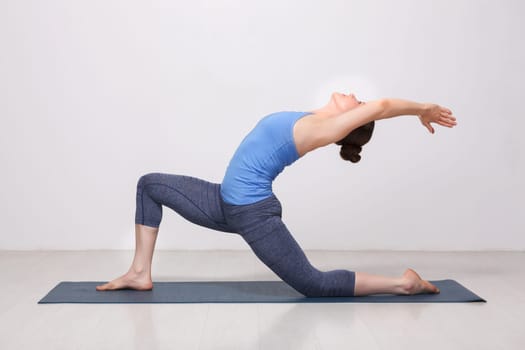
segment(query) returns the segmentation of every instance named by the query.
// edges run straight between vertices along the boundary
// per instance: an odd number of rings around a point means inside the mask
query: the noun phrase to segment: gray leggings
[[[281,219],[282,207],[275,195],[258,202],[246,205],[234,205],[224,202],[220,194],[220,184],[212,183],[193,177],[159,173],[151,173],[140,177],[137,187],[135,223],[152,227],[159,227],[162,217],[162,205],[167,206],[191,222],[214,230],[239,234],[249,245],[258,258],[284,281],[300,293],[308,297],[331,296],[353,296],[355,281],[355,272],[341,269],[323,272],[311,265],[306,256]]]

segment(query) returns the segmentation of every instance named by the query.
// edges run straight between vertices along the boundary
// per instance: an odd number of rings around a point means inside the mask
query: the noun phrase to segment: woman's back
[[[254,128],[243,140],[237,149],[228,166],[221,187],[221,195],[226,203],[239,205],[250,204],[269,197],[272,193],[272,182],[283,169],[297,160],[300,156],[294,141],[293,130],[295,122],[311,112],[286,112],[273,113],[261,119]]]

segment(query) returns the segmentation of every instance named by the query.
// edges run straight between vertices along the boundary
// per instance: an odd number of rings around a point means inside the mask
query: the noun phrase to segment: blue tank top
[[[283,169],[300,158],[293,137],[293,128],[297,120],[311,112],[276,112],[262,118],[241,143],[234,154],[228,166],[220,189],[223,200],[229,204],[240,205],[251,204],[272,196],[272,182]]]

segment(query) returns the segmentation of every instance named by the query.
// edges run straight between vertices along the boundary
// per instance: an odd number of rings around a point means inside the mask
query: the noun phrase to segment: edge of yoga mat
[[[50,291],[38,304],[75,303],[198,303],[341,303],[439,303],[482,302],[486,301],[454,280],[429,281],[440,289],[440,294],[423,294],[406,296],[400,295],[385,295],[387,294],[352,297],[306,297],[299,293],[282,281],[205,281],[183,282],[154,282],[153,290],[149,291],[121,290],[100,292],[95,290],[96,286],[106,282],[75,282],[67,281],[61,282]]]

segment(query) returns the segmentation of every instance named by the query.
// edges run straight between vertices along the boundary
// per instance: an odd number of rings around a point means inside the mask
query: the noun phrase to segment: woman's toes
[[[150,277],[140,277],[128,274],[123,276],[105,284],[96,287],[96,291],[104,291],[124,289],[145,290],[151,290],[153,287],[153,285]]]
[[[110,288],[110,283],[107,283],[102,285],[96,286],[96,290],[100,291],[107,290]]]
[[[101,285],[97,286],[96,289],[96,290],[100,291],[111,290],[116,289],[116,287],[113,283],[109,282],[108,283]]]
[[[407,269],[403,275],[404,280],[403,293],[406,294],[411,295],[425,293],[439,293],[439,289],[428,281],[422,279],[417,273],[417,272],[411,269]]]
[[[440,293],[440,290],[434,285],[427,281],[424,281],[425,285],[426,283],[426,288],[424,289],[430,293],[436,293],[434,294]]]

